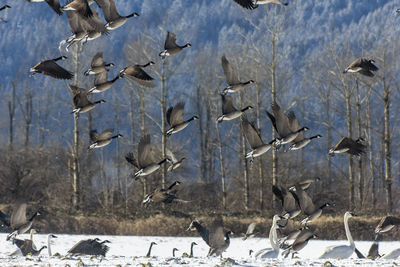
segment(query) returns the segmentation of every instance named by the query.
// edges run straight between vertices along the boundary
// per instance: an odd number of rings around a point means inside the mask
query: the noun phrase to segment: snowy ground
[[[5,242],[6,234],[0,234],[0,266],[50,266],[81,266],[85,265],[96,266],[178,266],[182,264],[189,266],[220,266],[236,264],[242,266],[287,266],[291,265],[306,266],[322,266],[327,260],[317,260],[327,246],[347,243],[347,241],[324,241],[314,240],[309,242],[308,246],[301,251],[296,259],[267,259],[259,260],[248,256],[249,249],[255,251],[269,246],[269,241],[264,238],[255,238],[243,241],[239,238],[232,238],[230,248],[223,254],[223,258],[215,257],[207,258],[208,247],[201,238],[176,237],[124,236],[95,236],[73,235],[59,235],[54,241],[52,247],[52,254],[58,253],[64,255],[79,240],[97,237],[111,241],[110,249],[105,259],[88,257],[66,258],[62,256],[48,257],[48,250],[43,250],[40,256],[9,256],[17,248],[9,242]],[[400,264],[400,260],[379,260],[375,261],[364,259],[357,259],[355,253],[351,259],[343,260],[329,260],[335,266],[395,266]],[[385,254],[396,248],[400,248],[400,242],[380,242],[379,252]],[[355,244],[361,252],[366,255],[372,241],[359,241]],[[47,244],[46,235],[38,234],[33,237],[37,248]],[[199,245],[194,247],[194,258],[180,257],[185,252],[190,253],[190,244],[193,240]],[[152,253],[153,257],[148,258],[144,257],[152,240],[159,244],[153,247]],[[178,258],[172,259],[172,251],[174,247],[178,248]],[[19,238],[30,238],[27,234]]]

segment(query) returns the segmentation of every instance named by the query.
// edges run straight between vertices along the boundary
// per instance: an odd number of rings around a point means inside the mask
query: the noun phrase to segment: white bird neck
[[[349,242],[350,246],[350,247],[355,248],[355,245],[351,234],[350,231],[348,224],[349,215],[346,213],[344,217],[344,224],[345,228],[346,236]]]
[[[270,230],[269,235],[269,239],[271,246],[274,249],[272,250],[278,251],[279,249],[278,245],[277,244],[277,235],[276,231],[277,227],[277,223],[276,219],[273,219],[273,223]]]
[[[48,255],[51,257],[52,256],[51,247],[51,241],[50,243],[51,239],[51,235],[48,235],[47,240]]]

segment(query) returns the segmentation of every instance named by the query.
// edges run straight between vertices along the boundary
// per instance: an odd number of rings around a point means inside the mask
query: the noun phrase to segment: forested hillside
[[[0,5],[8,4],[13,7],[0,14],[8,23],[0,23],[1,94],[0,117],[1,166],[0,171],[0,202],[7,206],[21,197],[33,206],[71,213],[114,213],[120,216],[144,212],[140,204],[145,194],[161,186],[167,186],[175,180],[183,182],[178,190],[179,197],[193,202],[172,204],[171,209],[186,212],[226,211],[231,212],[261,211],[271,215],[279,206],[272,198],[271,184],[286,186],[305,178],[321,178],[310,189],[310,195],[318,205],[328,201],[334,203],[326,212],[341,214],[348,208],[364,211],[398,212],[399,134],[399,55],[400,14],[395,13],[397,0],[334,0],[330,1],[288,0],[289,6],[261,6],[254,10],[243,9],[232,0],[115,0],[118,12],[125,15],[136,11],[140,16],[129,19],[124,26],[85,44],[71,46],[68,51],[59,43],[71,35],[66,15],[58,16],[44,3],[0,0]],[[299,151],[271,150],[250,162],[245,157],[250,148],[242,133],[240,119],[219,123],[215,121],[221,114],[221,92],[226,86],[221,60],[222,55],[227,57],[241,80],[255,80],[254,84],[233,95],[235,107],[253,106],[252,110],[246,112],[248,119],[255,122],[264,142],[272,140],[274,130],[265,110],[270,111],[273,98],[286,112],[293,111],[301,125],[309,128],[304,136],[323,135]],[[115,66],[108,71],[108,79],[113,79],[125,66],[155,61],[146,70],[155,80],[155,88],[142,87],[126,78],[118,79],[110,89],[103,93],[93,95],[93,99],[107,101],[88,113],[80,114],[74,123],[72,95],[67,82],[40,75],[30,77],[29,70],[38,62],[63,55],[69,58],[60,65],[75,73],[76,85],[88,89],[93,87],[93,77],[83,75],[96,52],[103,52],[105,62],[112,62]],[[192,122],[186,129],[165,139],[165,147],[179,157],[187,158],[180,168],[167,173],[168,164],[156,173],[136,181],[131,174],[136,171],[124,158],[131,150],[136,157],[139,139],[148,132],[155,147],[153,153],[158,161],[163,158],[162,129],[169,129],[162,117],[167,109],[181,101],[185,102],[184,119],[197,115],[200,119]],[[339,154],[334,157],[328,156],[328,150],[344,136],[363,139],[368,149],[359,157]],[[98,132],[108,128],[124,135],[103,148],[89,150],[89,131],[96,128]],[[342,72],[351,62],[360,57],[373,58],[379,69],[374,77]],[[190,47],[164,61],[157,55],[162,51],[167,31],[175,33],[179,44],[191,43]],[[165,209],[160,205],[151,205],[148,209]]]

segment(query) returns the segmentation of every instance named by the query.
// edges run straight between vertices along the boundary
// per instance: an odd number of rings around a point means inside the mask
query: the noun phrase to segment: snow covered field
[[[322,266],[326,260],[317,260],[327,246],[347,243],[347,241],[325,241],[313,240],[298,254],[299,258],[291,259],[267,259],[259,260],[248,256],[249,249],[255,251],[269,246],[269,241],[265,238],[255,238],[244,241],[239,238],[232,238],[230,248],[223,254],[223,258],[215,257],[207,258],[208,247],[201,238],[185,237],[117,236],[58,235],[58,238],[53,240],[52,253],[64,255],[79,240],[97,237],[111,241],[110,248],[106,258],[93,258],[89,256],[73,258],[65,258],[61,256],[48,257],[48,250],[43,250],[40,256],[8,256],[17,249],[11,242],[6,242],[6,234],[0,234],[0,266],[50,266],[80,266],[84,265],[97,266],[125,266],[129,265],[138,266],[149,263],[153,266],[178,266],[182,264],[189,266],[209,266],[237,264],[243,266],[287,266],[291,265],[310,266]],[[400,264],[400,260],[377,260],[357,259],[354,253],[352,259],[342,260],[330,260],[332,264],[336,266],[395,266]],[[396,248],[400,248],[400,242],[380,242],[379,252],[385,254]],[[362,253],[367,254],[372,241],[357,241],[356,246]],[[46,235],[38,234],[33,237],[37,248],[47,244]],[[189,254],[190,244],[194,240],[198,245],[194,247],[194,258],[180,257],[185,252]],[[158,244],[152,248],[152,257],[148,258],[144,257],[152,240]],[[174,247],[180,249],[177,253],[178,257],[172,260],[172,251]],[[24,235],[19,238],[29,238],[29,235]]]

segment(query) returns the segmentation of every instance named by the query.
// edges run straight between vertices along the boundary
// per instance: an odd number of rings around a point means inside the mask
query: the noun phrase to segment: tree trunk
[[[240,133],[241,143],[241,157],[243,164],[244,168],[243,170],[244,190],[244,207],[247,212],[249,209],[249,185],[248,170],[248,166],[246,156],[246,141],[243,132],[242,124],[240,124],[240,129],[241,129]],[[244,108],[243,107],[243,94],[241,91],[240,96],[240,109]]]
[[[272,101],[275,102],[276,100],[277,89],[276,86],[276,64],[275,59],[277,51],[276,44],[275,36],[273,34],[272,37],[272,52],[271,73],[271,91]],[[278,165],[278,161],[277,152],[273,147],[272,152],[272,185],[277,185],[279,181],[278,180],[277,171]],[[276,135],[274,127],[272,125],[272,139],[276,139]],[[273,207],[275,207],[276,199],[275,195],[273,193],[272,195],[272,199]]]
[[[167,145],[166,132],[166,111],[167,87],[165,73],[166,69],[165,70],[167,62],[166,64],[167,59],[165,59],[162,64],[162,70],[161,91],[161,122],[162,144],[162,159],[166,159],[166,149]],[[162,180],[161,178],[162,188],[164,189],[166,185],[167,169],[167,164],[163,164],[162,169]]]
[[[360,156],[358,160],[357,170],[358,174],[358,186],[359,204],[361,210],[363,206],[363,194],[364,180],[362,164],[362,157]],[[357,119],[357,138],[361,137],[362,135],[362,131],[361,126],[362,128],[361,115],[361,104],[358,80],[356,80],[356,99]]]
[[[384,96],[384,148],[385,170],[384,174],[385,179],[386,199],[387,208],[387,212],[392,213],[392,200],[391,183],[392,185],[391,176],[391,150],[390,146],[391,142],[390,131],[390,107],[389,88],[387,88],[384,80],[383,82]]]
[[[347,130],[347,134],[349,138],[352,138],[352,127],[351,106],[351,95],[350,88],[347,87],[345,88],[346,92],[345,96],[346,106],[346,114]],[[353,165],[353,159],[352,155],[349,155],[349,186],[349,201],[348,206],[350,210],[354,207],[354,186]]]
[[[8,105],[9,121],[9,144],[11,151],[13,147],[14,126],[14,120],[16,104],[16,86],[15,82],[12,82],[12,96],[11,101],[8,101]]]
[[[258,161],[258,165],[259,185],[259,206],[260,212],[262,212],[264,208],[263,193],[264,186],[263,167],[262,157],[260,157]],[[257,115],[256,113],[257,119],[257,127],[261,136],[261,100],[259,87],[260,86],[256,85],[256,93],[257,111]]]
[[[224,210],[226,210],[226,199],[227,195],[226,188],[226,183],[225,178],[226,180],[226,175],[224,166],[223,155],[223,151],[222,142],[219,130],[218,123],[215,123],[217,137],[218,137],[219,158],[220,164],[221,174],[221,178],[222,196],[222,205]]]

